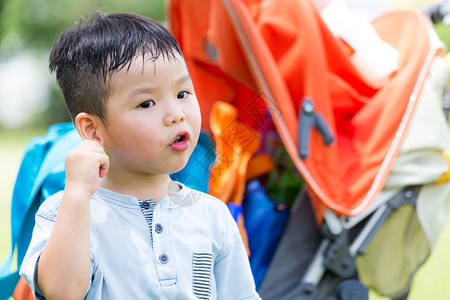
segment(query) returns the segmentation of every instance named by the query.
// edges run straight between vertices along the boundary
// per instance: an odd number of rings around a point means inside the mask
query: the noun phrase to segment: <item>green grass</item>
[[[446,50],[450,50],[450,26],[447,26],[442,23],[439,23],[435,25],[434,28],[439,37],[446,45],[448,49]]]

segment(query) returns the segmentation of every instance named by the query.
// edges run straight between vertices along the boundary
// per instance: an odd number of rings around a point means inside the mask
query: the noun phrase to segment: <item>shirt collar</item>
[[[176,208],[191,206],[198,200],[197,193],[193,193],[190,188],[179,182],[175,182],[180,186],[180,190],[176,193],[170,193],[163,196],[159,203],[168,205],[170,209],[178,209]],[[137,198],[132,196],[127,195],[118,193],[104,188],[99,187],[94,195],[94,196],[113,204],[116,205],[129,208],[135,208],[139,209],[139,202]]]

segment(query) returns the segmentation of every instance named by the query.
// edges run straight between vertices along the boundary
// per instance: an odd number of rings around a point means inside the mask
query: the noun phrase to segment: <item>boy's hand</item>
[[[65,162],[66,164],[66,191],[70,190],[83,193],[90,198],[96,191],[98,187],[99,178],[103,178],[107,173],[109,166],[109,158],[101,145],[97,142],[90,140],[84,140],[77,146],[68,152]]]
[[[85,140],[66,154],[66,185],[60,207],[53,229],[40,257],[37,279],[37,284],[47,299],[80,299],[85,295],[89,285],[90,271],[90,199],[92,195],[98,189],[99,178],[105,176],[109,167],[109,158],[100,143],[90,140]],[[74,295],[72,297],[66,295]]]

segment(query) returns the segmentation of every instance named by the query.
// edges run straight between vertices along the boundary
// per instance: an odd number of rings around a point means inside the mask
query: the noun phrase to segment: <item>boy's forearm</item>
[[[86,195],[82,195],[76,191],[68,191],[66,190],[64,194],[51,236],[43,250],[39,260],[37,279],[37,284],[46,297],[46,299],[80,299],[86,294],[90,279],[90,244],[89,246],[90,214],[89,209],[90,197]]]

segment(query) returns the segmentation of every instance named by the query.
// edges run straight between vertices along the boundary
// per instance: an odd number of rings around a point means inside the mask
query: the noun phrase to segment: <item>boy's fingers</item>
[[[91,140],[85,140],[83,141],[82,142],[82,146],[87,147],[89,149],[97,149],[103,151],[103,147],[101,143],[97,141]]]
[[[92,140],[84,140],[78,147],[79,151],[86,153],[91,153],[91,158],[95,160],[96,160],[99,165],[99,169],[98,174],[100,178],[103,178],[106,174],[109,168],[109,158],[105,151],[100,142]]]
[[[103,158],[100,162],[99,175],[100,178],[103,178],[106,174],[109,168],[109,157],[104,152]]]
[[[96,141],[89,141],[88,146],[88,147],[92,147],[90,150],[99,154],[98,158],[99,168],[99,177],[102,178],[105,176],[109,168],[109,158],[100,142]]]

